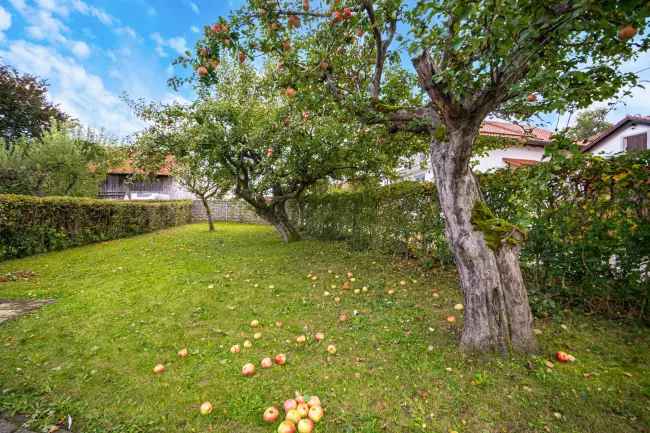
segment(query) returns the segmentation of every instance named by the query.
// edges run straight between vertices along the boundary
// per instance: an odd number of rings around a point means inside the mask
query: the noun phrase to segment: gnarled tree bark
[[[431,146],[431,157],[440,205],[446,224],[446,235],[454,255],[459,274],[461,288],[464,296],[465,314],[464,327],[461,338],[461,348],[466,351],[507,351],[510,347],[516,351],[531,352],[537,348],[532,329],[532,318],[525,286],[518,262],[518,248],[504,241],[495,252],[487,243],[483,234],[472,225],[473,210],[477,202],[481,200],[479,186],[469,167],[467,159],[464,154],[466,148],[475,138],[471,131],[460,129],[449,131],[447,142],[433,140]]]
[[[282,239],[285,243],[297,241],[301,240],[301,236],[300,234],[291,221],[286,210],[286,201],[279,201],[264,209],[258,210],[258,214],[275,227]]]

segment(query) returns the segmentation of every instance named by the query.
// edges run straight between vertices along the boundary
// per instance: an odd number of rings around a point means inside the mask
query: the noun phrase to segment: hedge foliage
[[[650,152],[628,154],[608,159],[590,155],[572,154],[568,157],[558,154],[549,162],[513,171],[502,170],[481,177],[482,189],[490,206],[496,213],[528,230],[528,239],[522,251],[521,259],[533,292],[534,306],[540,312],[565,304],[585,306],[589,311],[604,312],[611,317],[632,316],[650,321],[649,303],[650,299]]]
[[[0,260],[19,257],[86,244],[94,242],[131,236],[191,222],[191,201],[141,202],[127,202],[65,197],[42,197],[0,194]]]
[[[499,218],[503,218],[527,230],[529,238],[522,247],[521,262],[528,281],[533,306],[538,314],[545,314],[562,305],[577,305],[615,317],[626,315],[649,321],[650,274],[650,151],[606,159],[589,155],[573,154],[568,157],[557,154],[548,162],[515,170],[502,170],[480,176],[481,187],[489,206]],[[322,239],[347,240],[356,249],[373,249],[416,257],[426,263],[451,263],[452,259],[444,235],[444,225],[439,210],[434,186],[427,183],[403,182],[371,191],[339,192],[307,196],[299,213],[301,226],[306,235]]]
[[[367,189],[359,191],[342,191],[307,195],[300,206],[299,217],[299,226],[306,235],[318,239],[347,240],[353,248],[359,250],[372,249],[391,254],[407,256],[422,259],[430,266],[435,262],[446,264],[451,263],[451,255],[444,236],[444,225],[437,201],[435,187],[429,183],[424,183],[407,181],[375,189]]]

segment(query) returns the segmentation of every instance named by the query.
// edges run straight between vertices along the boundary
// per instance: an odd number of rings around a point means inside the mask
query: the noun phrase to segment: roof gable
[[[627,115],[621,120],[617,123],[611,127],[604,131],[599,134],[584,147],[582,149],[583,153],[589,151],[595,147],[604,140],[620,129],[626,126],[631,123],[639,124],[643,124],[650,125],[650,116],[631,115]]]

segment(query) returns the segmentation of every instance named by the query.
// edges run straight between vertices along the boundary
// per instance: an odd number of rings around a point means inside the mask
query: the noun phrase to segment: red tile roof
[[[533,160],[524,159],[510,158],[503,158],[503,161],[509,166],[513,168],[517,168],[526,166],[530,166],[535,165],[539,163],[539,161]]]
[[[650,125],[650,116],[634,115],[627,115],[621,120],[617,123],[611,127],[597,135],[592,139],[591,139],[587,145],[582,148],[583,153],[584,152],[588,151],[594,147],[606,138],[629,122],[633,123],[637,123],[646,124]]]
[[[485,120],[481,126],[480,131],[480,135],[506,137],[525,140],[527,144],[539,146],[543,146],[549,144],[552,138],[553,132],[541,128],[530,126],[511,123],[501,121]]]

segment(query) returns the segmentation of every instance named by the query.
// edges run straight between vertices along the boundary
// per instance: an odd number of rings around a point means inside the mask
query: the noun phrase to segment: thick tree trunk
[[[286,202],[275,203],[275,204],[261,213],[261,216],[274,226],[282,238],[285,243],[297,241],[301,240],[301,237],[298,231],[293,224],[288,216],[285,206]]]
[[[208,201],[204,196],[201,196],[201,200],[206,212],[209,227],[209,231],[211,232],[215,231],[212,214],[211,211]]]
[[[446,224],[446,235],[455,257],[464,298],[465,312],[464,327],[461,338],[461,348],[466,351],[507,351],[510,347],[517,351],[530,352],[536,350],[536,344],[532,329],[532,316],[518,260],[518,249],[504,242],[495,252],[488,246],[482,233],[474,229],[471,220],[475,203],[481,199],[479,187],[467,163],[467,153],[468,143],[462,140],[474,140],[472,133],[455,131],[446,142],[432,141],[431,156],[440,205]]]

